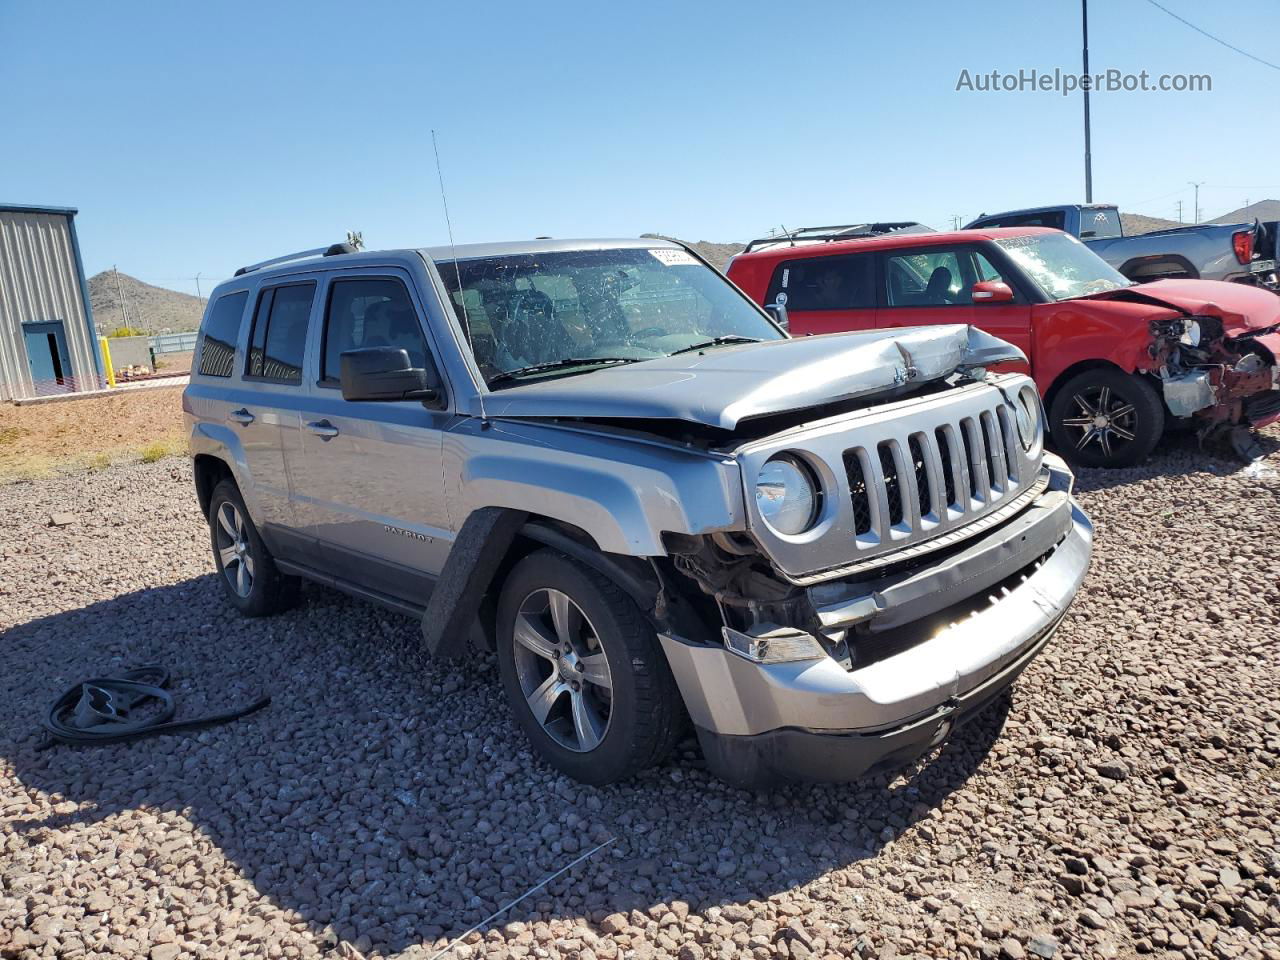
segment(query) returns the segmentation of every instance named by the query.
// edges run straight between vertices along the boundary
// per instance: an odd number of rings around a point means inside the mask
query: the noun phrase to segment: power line
[[[1239,48],[1199,27],[1165,7],[1156,0],[1146,0],[1153,6],[1204,36],[1229,49],[1270,68],[1280,71],[1280,65],[1270,62]]]

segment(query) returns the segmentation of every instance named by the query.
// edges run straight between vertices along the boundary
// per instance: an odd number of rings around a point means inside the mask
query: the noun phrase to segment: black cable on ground
[[[146,666],[127,671],[118,677],[90,679],[77,684],[57,698],[46,713],[42,723],[54,740],[43,746],[52,746],[54,741],[74,745],[119,743],[157,734],[193,731],[234,720],[259,710],[271,703],[270,696],[264,696],[245,706],[222,713],[184,720],[173,720],[176,710],[172,695],[165,688],[169,679],[167,671],[158,666]],[[133,719],[134,712],[150,701],[158,702],[159,710],[149,710],[143,719]]]

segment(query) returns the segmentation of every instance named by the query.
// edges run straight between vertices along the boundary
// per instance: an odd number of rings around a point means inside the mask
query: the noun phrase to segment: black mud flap
[[[432,657],[453,658],[464,656],[468,647],[470,634],[483,598],[512,541],[527,521],[526,512],[487,506],[473,512],[459,531],[442,572],[433,589],[422,619],[422,633],[425,646]]]

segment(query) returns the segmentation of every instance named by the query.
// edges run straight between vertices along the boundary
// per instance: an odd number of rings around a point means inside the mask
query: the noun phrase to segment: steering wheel
[[[631,340],[653,336],[663,336],[667,334],[666,330],[655,326],[632,332],[628,335]]]

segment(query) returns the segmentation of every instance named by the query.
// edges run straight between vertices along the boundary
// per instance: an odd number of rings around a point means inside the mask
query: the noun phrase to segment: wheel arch
[[[1198,279],[1200,274],[1193,264],[1183,256],[1175,254],[1160,254],[1160,255],[1131,258],[1118,268],[1119,272],[1127,278],[1138,282],[1142,282],[1169,277],[1175,274],[1178,279]],[[1173,267],[1171,271],[1160,268]]]
[[[1043,396],[1043,407],[1047,415],[1062,385],[1078,374],[1091,370],[1103,369],[1115,371],[1127,375],[1138,375],[1110,360],[1099,358],[1090,358],[1076,363],[1066,368],[1059,373]]]
[[[211,454],[197,454],[193,459],[193,473],[197,496],[202,515],[207,517],[213,491],[222,480],[228,479],[235,483],[235,476],[229,465],[221,458]]]
[[[464,522],[424,611],[422,629],[424,643],[433,657],[456,657],[464,655],[475,619],[479,617],[485,638],[491,637],[496,609],[495,596],[516,564],[538,548],[550,547],[603,574],[635,601],[642,614],[658,627],[657,605],[663,585],[654,565],[646,558],[608,553],[581,527],[558,518],[497,507],[476,509]]]

